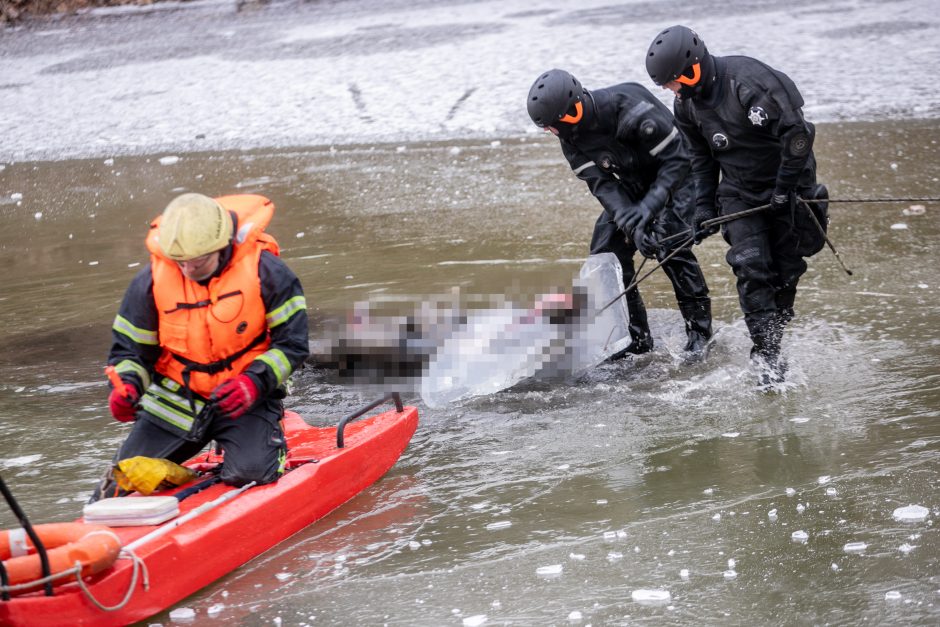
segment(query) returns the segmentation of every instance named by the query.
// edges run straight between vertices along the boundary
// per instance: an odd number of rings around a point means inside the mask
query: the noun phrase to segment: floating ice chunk
[[[690,572],[689,569],[681,569],[679,572],[680,578],[684,580],[688,580],[690,576]]]
[[[805,507],[802,503],[798,503],[798,504],[796,507],[796,509],[798,513],[802,513],[805,511]]]
[[[479,510],[485,508],[490,503],[487,501],[482,501],[484,502],[477,503],[470,505],[470,509],[477,510]]]
[[[729,558],[727,563],[728,565],[728,569],[732,570],[736,567],[736,562],[734,558]]]
[[[900,545],[898,550],[905,554],[910,553],[916,547],[910,544],[906,543]]]
[[[740,434],[740,432],[727,432],[722,434],[722,437],[733,438],[737,438]]]
[[[540,576],[555,576],[560,575],[563,571],[563,564],[553,564],[553,565],[538,567],[535,573]]]
[[[788,497],[792,497],[796,494],[796,490],[792,488],[788,487],[789,488],[786,488],[785,492]]]
[[[895,520],[902,522],[922,522],[929,516],[929,510],[925,507],[918,505],[908,505],[910,506],[900,507],[895,509],[892,515]]]
[[[711,495],[714,493],[714,489],[712,488],[707,488],[703,490],[703,494],[707,495]]]
[[[924,283],[920,283],[916,286],[920,289],[928,289],[929,287],[929,285]]]
[[[170,619],[174,621],[191,621],[195,619],[196,612],[192,608],[184,607],[174,609],[170,613]]]
[[[847,553],[859,553],[864,552],[867,548],[867,543],[859,541],[857,542],[850,542],[844,545],[843,550]]]
[[[726,570],[723,574],[724,578],[727,580],[736,579],[737,575],[736,571],[732,570]]]
[[[39,220],[42,218],[43,214],[42,212],[36,212],[34,215],[34,219]]]
[[[15,193],[11,193],[10,197],[12,201],[17,201],[22,200],[23,196],[23,194],[18,192],[13,192]]]
[[[225,605],[221,603],[218,603],[213,605],[208,608],[207,612],[210,617],[215,617],[219,615],[225,607]]]
[[[585,555],[584,554],[574,553],[570,553],[569,556],[570,559],[578,561],[581,561],[585,559]]]
[[[837,492],[836,488],[832,487],[830,487],[826,489],[826,495],[829,496],[837,496]]]
[[[712,516],[712,520],[716,521],[720,521],[721,519],[721,514],[719,513],[717,513]]]
[[[280,572],[275,575],[275,576],[278,580],[283,582],[289,580],[293,575],[290,573],[284,572]]]
[[[567,618],[571,622],[578,622],[582,620],[582,612],[575,610],[570,612]]]
[[[775,508],[770,510],[769,510],[767,515],[770,520],[776,520],[777,518],[777,509]]]
[[[824,475],[819,477],[817,481],[819,485],[824,485],[830,482],[832,477],[828,475]]]
[[[791,539],[793,542],[806,543],[809,537],[808,533],[802,530],[796,530],[791,535]]]
[[[411,550],[415,550],[419,549],[422,545],[418,542],[413,540],[408,543],[408,545]]]
[[[907,230],[909,226],[905,223],[895,223],[890,226],[891,231],[892,230]]]
[[[890,167],[891,170],[896,171],[897,171],[899,166],[898,165],[896,162],[892,162],[889,167]]]
[[[809,418],[803,417],[795,417],[790,419],[791,422],[799,424],[805,423],[809,422]]]
[[[179,162],[180,158],[177,156],[166,156],[162,157],[158,160],[161,165],[173,165]]]
[[[841,569],[840,568],[837,563],[832,563],[830,567],[833,572],[837,572]]]
[[[461,152],[461,148],[459,147],[454,146],[449,149],[449,154],[453,156],[459,155]]]
[[[906,216],[918,215],[922,215],[926,212],[926,208],[924,205],[916,204],[902,210],[902,214]]]
[[[885,601],[896,601],[901,599],[903,597],[899,591],[889,591],[885,593]]]
[[[623,558],[623,554],[620,552],[609,552],[607,555],[607,560],[611,562],[614,562],[619,560]]]
[[[597,505],[604,505],[608,504],[608,500],[606,499],[600,499],[596,500],[596,502]]]
[[[656,589],[639,589],[632,591],[631,596],[633,601],[642,604],[650,604],[652,605],[668,603],[671,599],[671,595],[668,590]]]
[[[617,538],[621,539],[627,537],[627,532],[623,530],[618,530],[616,533]]]
[[[495,140],[490,142],[490,146],[496,148],[494,147],[498,147],[501,145],[501,141],[497,140]]]
[[[295,236],[298,239],[304,238],[305,236],[305,232],[301,231],[296,233]]]
[[[0,468],[10,468],[26,466],[30,465],[44,457],[40,454],[36,454],[34,455],[28,455],[4,460],[0,460]]]
[[[103,164],[107,166],[113,166],[114,164],[114,159],[112,158],[108,158],[103,161]]]
[[[496,530],[504,529],[512,526],[512,522],[507,520],[497,521],[486,525],[486,529],[491,531]]]
[[[463,625],[466,627],[479,627],[487,622],[487,615],[481,614],[467,617],[463,619]]]
[[[558,470],[566,470],[570,468],[570,465],[568,464],[562,464],[557,467]]]
[[[422,546],[428,546],[432,544],[432,541],[429,539],[422,539],[421,542]]]

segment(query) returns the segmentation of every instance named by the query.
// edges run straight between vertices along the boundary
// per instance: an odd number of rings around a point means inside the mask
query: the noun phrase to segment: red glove
[[[133,384],[124,382],[122,387],[117,387],[113,388],[109,396],[109,406],[112,416],[117,420],[121,422],[130,422],[135,420],[136,416],[136,406],[139,399],[139,394],[136,387]]]
[[[221,384],[214,389],[211,396],[211,401],[215,403],[221,415],[230,419],[234,419],[240,416],[250,409],[258,399],[259,391],[254,381],[247,375],[241,374]]]

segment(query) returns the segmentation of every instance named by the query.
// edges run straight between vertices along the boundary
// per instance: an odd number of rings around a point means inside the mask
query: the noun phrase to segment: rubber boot
[[[758,368],[758,383],[762,388],[782,383],[785,379],[787,364],[780,354],[785,315],[778,312],[773,312],[770,314],[762,317],[758,320],[748,322],[753,344],[750,354],[752,360]]]
[[[684,320],[688,340],[684,348],[685,354],[684,359],[685,363],[697,363],[705,360],[713,333],[710,300],[705,301],[680,303],[679,307]]]
[[[637,290],[635,289],[626,295],[629,318],[629,332],[632,340],[628,346],[609,357],[608,361],[615,361],[623,358],[630,354],[637,355],[652,351],[654,344],[650,331],[645,306]]]

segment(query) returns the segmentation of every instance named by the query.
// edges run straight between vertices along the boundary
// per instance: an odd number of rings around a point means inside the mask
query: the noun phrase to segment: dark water
[[[199,624],[391,624],[491,624],[936,624],[940,613],[937,481],[940,476],[940,282],[934,250],[940,231],[940,205],[912,203],[834,204],[831,237],[854,275],[847,277],[827,250],[812,259],[797,299],[798,314],[785,339],[791,370],[787,389],[770,394],[757,391],[747,364],[748,344],[720,237],[697,247],[714,297],[718,342],[707,364],[684,368],[677,360],[684,338],[668,281],[657,272],[640,287],[651,313],[657,350],[633,361],[603,366],[572,382],[533,383],[438,411],[420,406],[421,424],[409,450],[385,479],[324,520],[180,604],[196,609]],[[177,164],[161,165],[157,156],[6,164],[0,180],[0,472],[35,521],[74,519],[126,428],[107,417],[104,366],[111,322],[126,284],[146,258],[143,243],[147,222],[178,192],[262,193],[276,202],[272,230],[306,289],[311,316],[318,321],[371,297],[417,299],[459,288],[462,294],[502,294],[519,300],[569,282],[580,266],[598,209],[548,138],[179,155]],[[818,145],[820,176],[835,198],[938,195],[937,154],[940,130],[933,120],[820,125]],[[339,384],[325,370],[307,368],[289,405],[318,425],[333,422],[374,394]],[[928,521],[904,524],[891,519],[895,508],[912,504],[931,509]],[[652,607],[631,601],[634,589],[669,589],[672,601]],[[849,542],[866,542],[864,553],[846,553]],[[538,575],[538,568],[561,566],[558,576]],[[806,544],[790,540],[798,529],[809,534]],[[206,610],[219,603],[226,606],[211,620]],[[0,526],[11,527],[14,518],[3,510]]]

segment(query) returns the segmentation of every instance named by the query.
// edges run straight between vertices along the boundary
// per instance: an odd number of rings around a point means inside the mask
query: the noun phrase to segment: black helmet
[[[530,89],[527,102],[527,109],[530,117],[536,125],[543,128],[554,125],[557,121],[563,121],[569,123],[575,123],[580,120],[583,109],[580,105],[584,91],[579,81],[565,70],[553,69],[540,75]]]
[[[684,26],[677,25],[661,31],[653,41],[649,48],[646,59],[646,67],[649,75],[656,84],[661,86],[681,76],[686,70],[707,57],[708,53],[704,43],[696,32]]]

